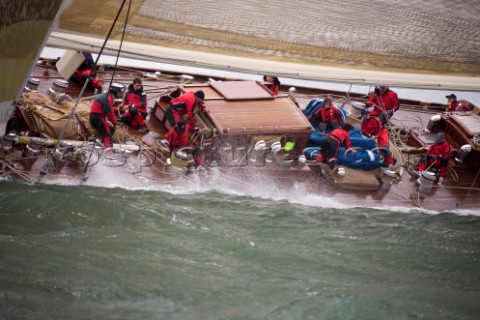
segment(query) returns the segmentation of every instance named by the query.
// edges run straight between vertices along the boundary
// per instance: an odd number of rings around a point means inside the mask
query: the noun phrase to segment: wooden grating
[[[216,100],[206,101],[206,111],[217,129],[222,134],[236,135],[243,134],[277,134],[292,133],[309,134],[313,130],[310,124],[301,111],[286,97],[276,97],[278,98],[267,100],[238,100],[234,101],[220,100]]]

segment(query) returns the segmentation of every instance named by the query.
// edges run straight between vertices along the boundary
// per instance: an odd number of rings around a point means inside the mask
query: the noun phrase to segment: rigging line
[[[93,66],[92,67],[90,71],[92,72],[96,70],[96,67],[105,47],[109,38],[110,38],[111,34],[123,8],[124,4],[125,4],[126,0],[123,0],[121,6],[107,35],[102,46]],[[73,114],[75,112],[81,97],[82,97],[85,90],[90,80],[90,78],[88,77],[81,91],[71,112],[69,117],[66,122],[59,136],[59,138],[55,147],[56,148],[65,131],[67,126],[70,121]]]
[[[98,54],[94,65],[91,70],[96,69],[96,66],[106,46],[107,42],[111,35],[125,4],[126,0],[123,0],[121,5],[113,22],[101,48],[99,54]],[[84,170],[83,168],[81,183],[85,182],[85,177],[86,177],[89,165],[96,143],[95,140],[90,150],[89,156],[87,161],[84,165]],[[79,99],[81,98],[86,87],[89,81],[88,77],[86,82],[73,109],[71,115],[74,112],[78,104]],[[99,130],[97,126],[96,131]],[[108,92],[111,87],[106,91]],[[65,130],[66,124],[64,128]],[[68,119],[67,122],[68,124]],[[101,121],[99,124],[100,125]]]
[[[117,66],[118,64],[120,53],[122,50],[123,43],[124,41],[124,37],[126,32],[126,28],[128,24],[128,20],[129,18],[132,0],[130,0],[129,3],[127,10],[127,13],[125,18],[125,22],[123,26],[122,34],[116,59],[112,74],[108,88],[110,88],[112,84],[116,71]],[[124,1],[123,3],[125,3],[125,0]]]
[[[72,109],[68,118],[64,125],[55,145],[53,150],[57,149],[60,142],[66,130],[66,128],[70,122],[82,97],[90,80],[90,77],[87,77],[84,85],[81,90],[73,108]],[[119,9],[112,25],[106,37],[98,55],[94,64],[91,69],[91,72],[95,70],[100,57],[104,49],[118,19],[122,10],[126,0],[123,0],[120,9]],[[47,174],[52,161],[53,153],[50,153],[45,164],[40,171],[41,175]],[[88,168],[88,164],[87,162],[86,168]],[[89,159],[90,162],[90,156]]]

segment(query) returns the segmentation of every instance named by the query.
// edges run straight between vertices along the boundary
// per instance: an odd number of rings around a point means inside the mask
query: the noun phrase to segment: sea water
[[[217,188],[200,189],[184,188],[152,190],[35,184],[0,181],[0,319],[476,319],[480,319],[480,216],[474,211],[435,213],[402,209],[347,208],[335,203],[298,195],[290,197],[259,196]]]

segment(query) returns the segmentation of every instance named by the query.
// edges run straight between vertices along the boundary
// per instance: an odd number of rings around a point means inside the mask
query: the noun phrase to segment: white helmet
[[[339,167],[336,172],[337,175],[342,177],[345,176],[345,172],[346,173],[344,168],[340,167]]]

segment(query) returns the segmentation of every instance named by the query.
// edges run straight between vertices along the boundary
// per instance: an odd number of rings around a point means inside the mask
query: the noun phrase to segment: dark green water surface
[[[293,202],[211,191],[181,193],[68,186],[32,185],[0,181],[0,319],[480,319],[480,217],[475,214],[444,213],[433,215],[418,211],[401,212],[363,208],[342,209],[303,205],[301,198]]]

